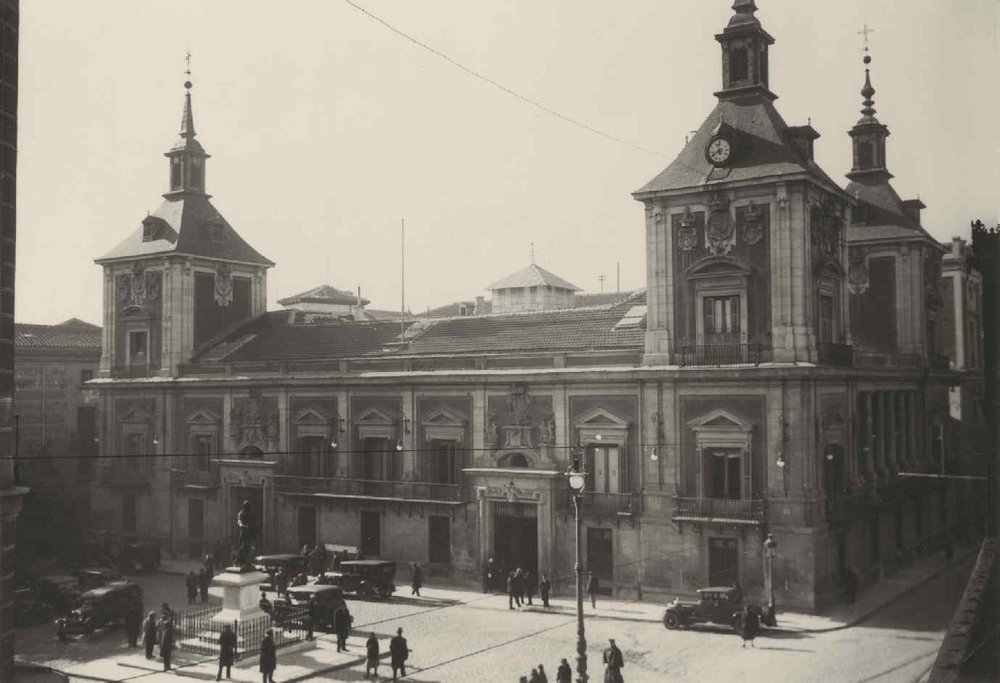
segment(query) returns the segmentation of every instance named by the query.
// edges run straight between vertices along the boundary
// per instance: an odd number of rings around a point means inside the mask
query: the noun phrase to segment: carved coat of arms
[[[723,193],[716,193],[708,200],[709,214],[706,229],[706,240],[708,248],[712,255],[716,256],[728,254],[733,245],[734,223],[730,215],[728,198]]]
[[[764,230],[760,208],[756,206],[751,202],[745,209],[743,233],[744,242],[749,245],[754,245],[760,242],[764,234]]]
[[[684,215],[679,220],[680,225],[678,229],[677,240],[679,248],[683,251],[690,251],[697,246],[698,240],[697,229],[695,225],[695,220],[691,212],[689,207],[686,206]]]
[[[817,246],[820,258],[827,260],[837,260],[843,232],[843,220],[837,211],[835,205],[828,200],[820,207],[813,207],[810,213],[812,243]]]
[[[505,405],[514,425],[527,425],[531,423],[531,409],[533,401],[532,397],[528,394],[527,385],[520,383],[516,383],[511,386],[511,391],[506,400]]]
[[[227,306],[232,302],[233,294],[233,278],[231,268],[225,264],[220,264],[217,269],[215,279],[215,289],[214,296],[216,303],[220,306]]]
[[[848,271],[848,283],[849,291],[853,294],[861,294],[868,290],[869,282],[869,273],[865,256],[857,252],[851,254]]]
[[[279,433],[279,427],[278,416],[276,412],[268,411],[260,389],[252,389],[247,397],[242,403],[235,405],[230,412],[230,437],[238,443],[243,443],[254,445],[277,440]]]
[[[146,292],[146,275],[144,266],[140,263],[135,263],[132,270],[131,279],[131,293],[130,298],[133,303],[140,305],[145,304]]]

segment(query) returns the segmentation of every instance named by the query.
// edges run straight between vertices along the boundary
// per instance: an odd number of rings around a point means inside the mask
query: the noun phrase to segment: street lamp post
[[[577,683],[585,683],[589,680],[587,672],[586,642],[583,611],[583,569],[581,551],[581,507],[586,480],[586,476],[580,466],[579,457],[575,456],[571,467],[567,474],[574,505],[575,519],[576,556],[575,561],[576,585],[577,633]]]
[[[776,625],[774,590],[774,579],[773,575],[774,561],[776,554],[777,543],[772,534],[768,534],[763,546],[766,565],[766,577],[765,575],[767,594],[767,612],[765,616],[767,625],[772,626]]]

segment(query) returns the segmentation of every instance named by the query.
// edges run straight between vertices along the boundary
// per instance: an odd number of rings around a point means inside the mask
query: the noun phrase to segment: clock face
[[[727,162],[730,158],[732,151],[731,143],[726,138],[716,138],[710,142],[707,148],[707,154],[709,161],[717,165],[721,165]]]

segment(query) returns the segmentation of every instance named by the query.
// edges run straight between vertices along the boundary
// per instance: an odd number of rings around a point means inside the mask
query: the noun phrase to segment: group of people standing
[[[150,611],[142,624],[142,643],[144,647],[146,659],[153,659],[155,647],[159,645],[164,671],[171,671],[171,661],[175,643],[174,613],[167,603],[163,603],[158,621],[156,611]],[[128,631],[130,646],[134,646],[131,631]]]
[[[188,604],[195,604],[198,600],[200,594],[201,603],[208,603],[208,589],[212,580],[213,574],[207,566],[200,569],[198,573],[193,570],[189,573],[185,580]]]
[[[603,652],[603,662],[605,666],[604,683],[624,683],[621,671],[624,666],[624,657],[622,652],[617,646],[614,639],[609,639],[609,647]],[[547,674],[543,665],[539,665],[532,669],[530,675],[520,677],[520,683],[548,683]],[[556,683],[571,683],[573,672],[571,667],[566,658],[562,658],[556,672]]]
[[[483,593],[507,592],[509,602],[509,609],[513,610],[526,605],[534,605],[533,601],[536,591],[540,596],[543,607],[550,608],[549,599],[551,591],[551,584],[544,572],[536,582],[530,570],[525,570],[519,567],[505,573],[503,568],[491,556],[485,565],[483,575]]]

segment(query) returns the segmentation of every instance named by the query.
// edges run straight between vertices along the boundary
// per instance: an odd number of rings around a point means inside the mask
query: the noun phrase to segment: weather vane
[[[875,30],[867,26],[867,23],[865,23],[862,30],[858,31],[858,35],[862,35],[864,44],[864,51],[867,52],[869,51],[869,35]]]
[[[185,58],[186,64],[186,68],[184,73],[187,75],[191,74],[190,68],[191,54],[190,50],[188,48]]]

